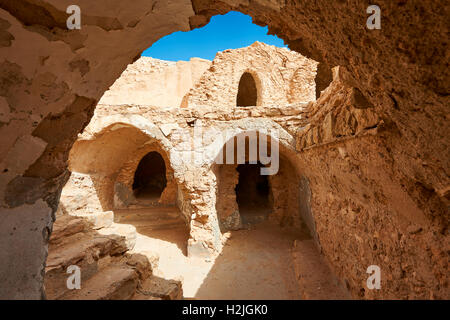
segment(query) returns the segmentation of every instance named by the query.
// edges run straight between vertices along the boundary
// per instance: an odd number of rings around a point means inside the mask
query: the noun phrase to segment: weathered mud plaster
[[[140,206],[135,199],[131,188],[136,167],[143,156],[151,151],[157,151],[162,155],[166,165],[167,186],[160,200],[160,205],[177,204],[190,230],[190,238],[188,242],[188,255],[207,256],[221,251],[221,233],[219,227],[220,220],[216,213],[216,204],[217,192],[216,177],[213,173],[214,164],[226,141],[236,136],[252,132],[263,132],[274,133],[283,147],[294,153],[296,140],[280,124],[290,127],[293,118],[291,106],[279,108],[261,108],[262,115],[258,118],[249,118],[249,112],[255,110],[236,108],[228,109],[226,113],[214,112],[214,117],[210,117],[216,106],[206,107],[195,111],[195,117],[201,122],[203,137],[201,146],[192,142],[198,128],[187,125],[188,120],[192,118],[194,110],[176,108],[162,109],[154,106],[98,105],[94,117],[72,149],[69,160],[72,177],[62,193],[61,206],[74,212],[94,213],[101,211]],[[304,122],[303,113],[298,109],[296,122]],[[224,140],[217,140],[217,133],[224,134]],[[167,123],[172,123],[171,130],[167,128]],[[75,208],[73,199],[77,199]],[[79,195],[85,195],[82,200]],[[284,112],[290,115],[283,116]],[[222,119],[226,115],[228,119]]]
[[[100,0],[96,1],[81,0],[76,3],[82,8],[82,30],[68,31],[65,26],[67,1],[4,0],[0,4],[0,43],[1,47],[0,90],[1,101],[0,162],[15,163],[15,152],[9,152],[20,138],[30,142],[35,136],[48,143],[45,152],[30,167],[11,173],[7,167],[0,174],[0,203],[2,210],[2,230],[11,230],[19,222],[24,234],[2,232],[3,244],[14,244],[1,252],[0,273],[3,278],[19,280],[2,282],[2,298],[36,298],[42,295],[42,271],[45,263],[45,235],[36,231],[35,238],[32,231],[36,219],[50,220],[52,210],[56,210],[60,191],[67,179],[67,155],[73,143],[91,117],[95,104],[121,73],[146,48],[160,38],[175,31],[187,31],[206,24],[211,16],[235,10],[251,15],[255,23],[269,26],[269,32],[283,38],[291,49],[328,66],[344,66],[349,73],[341,82],[369,102],[375,114],[383,121],[378,135],[354,136],[355,123],[351,117],[350,126],[340,125],[348,135],[348,140],[340,140],[342,133],[332,137],[337,140],[322,146],[318,134],[320,126],[312,124],[313,144],[309,150],[302,141],[299,146],[299,166],[306,168],[312,194],[311,206],[323,252],[341,278],[345,278],[354,297],[375,298],[448,298],[448,209],[450,201],[449,126],[448,106],[449,76],[447,49],[448,19],[439,2],[379,0],[383,22],[381,31],[365,29],[367,1],[304,0],[285,2],[260,0],[254,1],[234,1],[181,0],[166,2],[139,0],[133,2]],[[385,276],[381,292],[364,290],[365,267],[379,262]],[[345,93],[334,87],[335,94],[322,95],[315,105],[318,110],[342,106]],[[37,247],[30,251],[22,241],[29,234]],[[25,206],[30,217],[20,220],[14,213]],[[358,112],[344,107],[338,114],[355,116]],[[10,252],[15,244],[22,255]],[[30,157],[24,149],[19,158]]]

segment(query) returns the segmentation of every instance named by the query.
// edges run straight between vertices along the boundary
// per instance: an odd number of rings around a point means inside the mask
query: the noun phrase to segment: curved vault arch
[[[133,186],[136,180],[136,176],[135,175],[144,158],[151,153],[157,153],[161,158],[164,164],[164,168],[165,184],[157,201],[157,205],[175,205],[177,198],[177,182],[175,178],[174,169],[170,162],[168,151],[164,149],[158,141],[154,139],[148,141],[134,152],[125,162],[118,173],[114,183],[114,209],[128,208],[131,205],[139,205],[138,198]]]
[[[176,200],[177,185],[182,184],[182,181],[177,181],[175,171],[177,167],[172,164],[170,158],[170,153],[172,149],[170,141],[165,137],[156,126],[149,122],[139,128],[124,119],[118,123],[111,123],[107,121],[102,125],[91,135],[89,140],[79,140],[74,144],[69,157],[70,170],[74,172],[89,175],[97,191],[98,196],[104,210],[111,210],[115,208],[125,206],[136,201],[132,191],[133,175],[141,159],[149,152],[156,151],[163,157],[165,163],[167,184],[160,199],[162,204],[174,204]],[[118,197],[118,189],[123,196]]]
[[[113,114],[106,116],[98,117],[94,116],[92,120],[89,124],[83,131],[78,140],[92,140],[108,131],[112,131],[124,127],[133,127],[141,131],[150,137],[160,140],[162,144],[169,148],[170,146],[169,140],[164,136],[159,128],[150,120],[138,114]]]

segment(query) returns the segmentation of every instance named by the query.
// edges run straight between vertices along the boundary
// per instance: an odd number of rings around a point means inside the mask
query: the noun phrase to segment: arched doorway
[[[252,106],[256,106],[258,102],[258,94],[257,89],[256,82],[252,74],[246,71],[241,77],[238,88],[237,98],[236,105],[241,107]]]
[[[133,186],[132,186],[134,195],[138,199],[155,200],[159,199],[167,184],[165,163],[163,158],[157,151],[152,151],[143,157],[139,163],[134,175]]]

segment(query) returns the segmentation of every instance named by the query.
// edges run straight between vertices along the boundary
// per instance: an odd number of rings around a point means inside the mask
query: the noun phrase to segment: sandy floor
[[[298,234],[286,229],[282,229],[267,222],[255,226],[250,230],[231,231],[231,236],[227,241],[222,252],[217,258],[210,260],[186,257],[187,231],[181,228],[165,230],[155,230],[138,234],[136,245],[133,251],[145,254],[149,252],[156,252],[160,256],[158,269],[154,271],[157,276],[168,279],[177,279],[183,281],[183,289],[185,298],[208,299],[299,299],[300,295],[295,278],[291,250],[294,240],[299,238]]]

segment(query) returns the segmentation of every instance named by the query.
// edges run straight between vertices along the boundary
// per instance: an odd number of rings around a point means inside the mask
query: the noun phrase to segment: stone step
[[[106,255],[116,255],[127,251],[127,248],[124,237],[116,235],[101,235],[95,232],[93,233],[87,233],[79,235],[75,235],[68,237],[62,242],[58,244],[49,246],[49,253],[46,264],[47,268],[53,268],[62,266],[65,267],[76,264],[87,257],[97,258],[97,259]]]
[[[156,276],[152,276],[147,279],[143,282],[140,285],[132,299],[135,300],[179,300],[183,299],[183,294],[182,285],[180,281],[174,280],[167,280]]]
[[[46,272],[44,281],[46,296],[47,300],[54,300],[58,299],[62,296],[69,291],[67,284],[68,279],[72,274],[67,274],[67,268],[61,267],[59,268],[52,268],[50,269],[46,268]],[[111,256],[106,256],[97,260],[91,258],[89,259],[85,259],[77,264],[76,264],[80,269],[81,283],[85,282],[101,270],[110,264],[111,260]]]
[[[146,256],[139,254],[131,254],[126,252],[134,247],[137,235],[135,226],[112,223],[109,227],[98,230],[93,229],[100,224],[85,218],[70,216],[60,216],[55,224],[55,233],[49,245],[49,254],[47,259],[45,279],[44,281],[47,299],[129,299],[134,295],[137,284],[145,280],[152,275],[152,265]],[[80,268],[81,284],[81,290],[69,290],[66,282],[73,274],[67,272],[70,265],[74,265]],[[108,220],[109,214],[103,216]]]
[[[161,229],[171,229],[181,227],[186,229],[186,225],[183,219],[179,218],[175,218],[173,219],[168,219],[152,220],[128,221],[127,224],[135,226],[138,230],[138,231],[143,229],[141,228],[147,228],[152,230]]]
[[[126,253],[123,257],[122,261],[135,270],[135,271],[138,275],[141,282],[145,281],[147,279],[152,276],[154,267],[151,261],[144,255],[139,253],[129,254],[131,253]]]
[[[81,289],[77,290],[71,290],[59,298],[61,300],[127,300],[133,297],[136,291],[138,285],[139,279],[138,275],[134,269],[123,264],[117,265],[110,265],[99,272],[86,281],[81,283]]]
[[[141,226],[137,226],[137,229],[139,233],[144,233],[144,234],[150,231],[157,230],[179,229],[186,229],[186,226],[184,221],[180,219],[181,220],[165,221],[154,221],[143,224]]]

